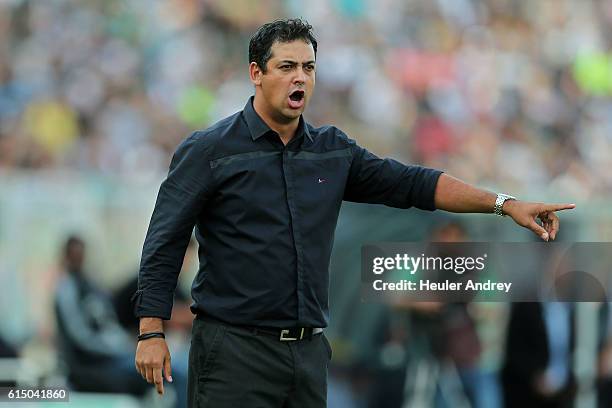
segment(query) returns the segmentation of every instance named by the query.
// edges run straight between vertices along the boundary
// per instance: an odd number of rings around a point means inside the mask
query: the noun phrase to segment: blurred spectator
[[[609,305],[606,307],[601,307],[599,312],[600,328],[602,334],[602,341],[599,348],[597,375],[597,387],[598,407],[605,407],[612,406],[612,323]]]
[[[118,289],[116,291],[113,297],[113,302],[120,324],[130,333],[138,334],[139,326],[139,319],[135,317],[131,298],[137,290],[138,274],[136,270],[130,279]],[[191,297],[178,285],[175,292],[175,296],[171,319],[165,322],[166,328],[179,332],[184,339],[189,336],[192,327],[194,316],[189,307]],[[186,251],[180,276],[184,276],[187,268],[192,265],[197,258],[197,252],[198,248],[196,239],[192,238],[189,243]]]
[[[388,367],[375,375],[370,407],[428,406],[437,408],[456,407],[494,408],[501,406],[501,394],[495,367],[483,363],[483,356],[490,354],[488,338],[482,342],[479,335],[487,330],[478,330],[477,323],[472,315],[480,306],[457,303],[443,303],[439,301],[422,302],[399,296],[396,300],[396,316],[391,319],[387,338],[381,348],[381,360],[395,359],[394,367]],[[429,236],[429,241],[441,243],[462,242],[468,240],[467,230],[460,222],[446,220],[434,229]],[[437,256],[444,256],[440,251],[446,251],[442,245],[435,248]],[[488,324],[488,319],[480,317],[478,324],[483,326]],[[402,310],[409,312],[401,320],[397,312]],[[503,323],[498,320],[495,324],[503,330]],[[483,343],[488,349],[483,353]]]
[[[530,302],[513,304],[511,310],[506,347],[505,365],[503,371],[504,400],[507,407],[573,407],[576,391],[576,382],[572,372],[573,362],[572,356],[575,344],[575,319],[574,308],[570,302],[560,302],[540,303]]]
[[[149,389],[147,382],[143,380],[134,368],[134,343],[119,324],[109,297],[94,285],[84,272],[85,250],[85,243],[79,236],[70,236],[63,247],[62,260],[65,273],[57,286],[55,294],[55,307],[61,360],[65,364],[70,386],[79,391],[88,391],[122,393],[141,395]]]
[[[0,358],[13,358],[17,357],[17,352],[13,346],[8,343],[0,336]]]
[[[2,337],[0,332],[0,363],[4,359],[16,359],[18,356],[17,350]],[[3,378],[0,382],[0,387],[14,387],[17,385],[15,381],[10,380],[10,381]]]
[[[524,302],[512,304],[509,319],[502,372],[505,406],[531,406],[557,408],[577,406],[586,393],[578,394],[581,390],[596,388],[601,408],[609,406],[610,391],[609,372],[605,369],[610,337],[609,305],[606,290],[595,274],[575,269],[585,265],[578,255],[570,256],[559,250],[558,253],[539,259],[536,267],[543,271],[548,282],[540,288],[540,302]],[[597,246],[590,243],[583,247],[590,258],[603,257],[596,251]],[[567,235],[558,235],[557,240],[563,242],[564,238],[573,236],[569,225]],[[584,315],[585,308],[594,316]],[[587,326],[583,323],[593,318]],[[599,367],[595,367],[599,356]],[[610,268],[607,261],[605,268]]]
[[[408,360],[408,375],[405,389],[406,393],[404,403],[410,406],[422,404],[438,408],[462,406],[478,408],[498,408],[502,406],[502,398],[498,375],[498,366],[494,363],[496,351],[491,346],[491,337],[497,337],[504,329],[504,322],[496,306],[485,303],[471,303],[409,302],[402,305],[410,310],[411,323],[407,348],[411,350],[412,359]],[[448,221],[434,229],[430,237],[430,242],[447,243],[468,241],[469,236],[464,225],[456,221]],[[427,376],[427,381],[419,383],[419,376]],[[491,330],[492,325],[496,326],[497,330]],[[444,247],[440,247],[438,251],[445,251]],[[444,256],[441,252],[438,256]]]

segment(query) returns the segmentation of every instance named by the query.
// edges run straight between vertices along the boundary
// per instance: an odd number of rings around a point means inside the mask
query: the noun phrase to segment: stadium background
[[[92,279],[111,292],[135,273],[144,237],[160,181],[164,178],[173,150],[186,135],[242,108],[252,89],[247,76],[247,49],[249,37],[262,22],[292,16],[303,16],[314,26],[320,49],[317,56],[317,86],[306,117],[313,125],[334,124],[378,155],[438,168],[490,190],[508,192],[525,199],[576,202],[578,209],[562,216],[562,238],[567,241],[609,241],[612,237],[612,213],[609,208],[612,175],[612,2],[601,0],[318,0],[302,1],[129,0],[87,1],[67,0],[1,0],[0,5],[0,288],[0,335],[17,348],[29,368],[23,378],[57,379],[54,337],[53,288],[61,272],[58,263],[60,246],[68,233],[78,232],[88,243],[87,263]],[[339,222],[332,269],[332,323],[328,333],[335,350],[332,374],[357,401],[361,398],[350,387],[360,380],[372,388],[372,368],[382,347],[377,340],[380,324],[396,313],[387,308],[359,303],[359,248],[362,243],[375,240],[425,240],[433,227],[456,218],[443,215],[345,204]],[[530,234],[492,216],[460,216],[472,240],[532,240]],[[358,379],[346,377],[347,369],[366,373]],[[180,283],[188,289],[190,276],[184,275]]]

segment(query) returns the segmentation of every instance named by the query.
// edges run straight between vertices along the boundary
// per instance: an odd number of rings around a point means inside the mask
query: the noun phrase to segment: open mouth
[[[302,90],[294,90],[289,94],[288,103],[288,104],[291,109],[295,109],[297,110],[303,108],[304,104],[304,100],[305,92]]]
[[[297,102],[301,101],[304,97],[304,91],[300,90],[294,90],[289,96],[289,97],[292,101]]]

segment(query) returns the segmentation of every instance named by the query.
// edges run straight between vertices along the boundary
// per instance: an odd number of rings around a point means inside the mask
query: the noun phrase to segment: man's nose
[[[294,78],[294,82],[297,83],[305,83],[306,79],[306,75],[303,69],[304,68],[298,67],[296,70],[296,74]]]

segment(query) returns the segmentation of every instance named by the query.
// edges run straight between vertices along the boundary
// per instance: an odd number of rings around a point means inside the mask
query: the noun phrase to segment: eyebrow
[[[279,62],[278,65],[285,64],[289,63],[287,64],[296,65],[297,63],[297,62],[293,60],[283,60]],[[315,62],[314,60],[310,60],[303,63],[303,65],[311,65],[315,64]]]

